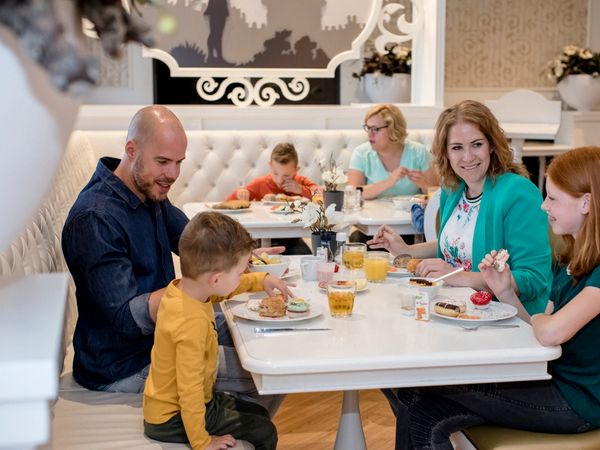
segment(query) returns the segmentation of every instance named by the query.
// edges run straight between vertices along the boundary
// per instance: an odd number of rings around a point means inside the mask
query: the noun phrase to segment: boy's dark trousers
[[[230,434],[236,439],[248,441],[258,450],[275,450],[277,445],[277,431],[270,419],[267,410],[258,404],[238,399],[228,394],[219,392],[213,392],[213,399],[206,406],[205,420],[207,432],[211,435],[219,436]],[[144,421],[144,431],[147,436],[158,441],[185,443],[189,443],[180,413],[178,413],[168,421],[162,424],[150,424]]]

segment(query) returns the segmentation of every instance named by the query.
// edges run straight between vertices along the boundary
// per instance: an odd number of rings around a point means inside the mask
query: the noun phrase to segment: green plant
[[[360,79],[366,74],[370,73],[391,76],[396,73],[400,73],[411,74],[412,54],[411,50],[403,47],[398,44],[387,44],[386,51],[383,55],[374,51],[370,56],[363,58],[363,67],[359,73],[353,73],[353,76]]]
[[[573,45],[568,45],[563,48],[561,54],[555,59],[548,63],[548,78],[558,83],[565,77],[572,74],[588,74],[594,77],[600,76],[600,53],[593,52],[589,49],[580,47]]]

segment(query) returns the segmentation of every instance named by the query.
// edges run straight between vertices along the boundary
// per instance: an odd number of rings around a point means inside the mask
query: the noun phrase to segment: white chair
[[[542,140],[554,140],[559,128],[561,117],[561,101],[548,100],[540,94],[530,90],[521,89],[509,92],[497,100],[487,100],[485,103],[498,120],[506,135],[510,139],[513,149],[515,162],[521,162],[524,143],[525,139]]]
[[[438,215],[440,203],[440,189],[439,189],[433,193],[429,199],[424,212],[424,229],[425,241],[434,241],[438,239]]]

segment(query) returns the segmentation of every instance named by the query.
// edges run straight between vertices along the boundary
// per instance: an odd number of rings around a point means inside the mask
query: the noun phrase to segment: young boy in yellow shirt
[[[214,450],[234,446],[238,438],[253,444],[256,449],[272,450],[276,448],[277,434],[266,409],[257,404],[241,400],[213,390],[217,369],[217,334],[212,301],[224,296],[263,289],[265,273],[255,273],[241,277],[247,267],[255,243],[249,234],[237,221],[216,212],[205,212],[194,217],[184,229],[179,242],[182,278],[169,284],[159,306],[155,331],[155,341],[152,349],[150,371],[145,385],[143,405],[145,434],[150,438],[165,442],[189,442],[193,448]]]

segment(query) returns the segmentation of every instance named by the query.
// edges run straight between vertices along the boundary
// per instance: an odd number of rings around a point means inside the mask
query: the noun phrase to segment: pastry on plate
[[[227,209],[231,210],[240,209],[248,209],[250,206],[250,202],[245,200],[230,200],[226,201],[212,205],[212,209],[217,209],[215,210],[223,209],[223,210]]]
[[[262,300],[259,306],[259,315],[262,317],[266,317],[277,318],[282,317],[286,315],[286,304],[281,296],[277,296],[273,297],[267,297]]]
[[[296,298],[290,298],[288,302],[287,308],[288,312],[303,313],[308,311],[310,307],[308,303],[305,299],[298,297],[294,297]]]
[[[406,264],[406,269],[410,272],[415,273],[418,265],[419,265],[422,260],[420,259],[413,259],[415,258],[408,260]]]

